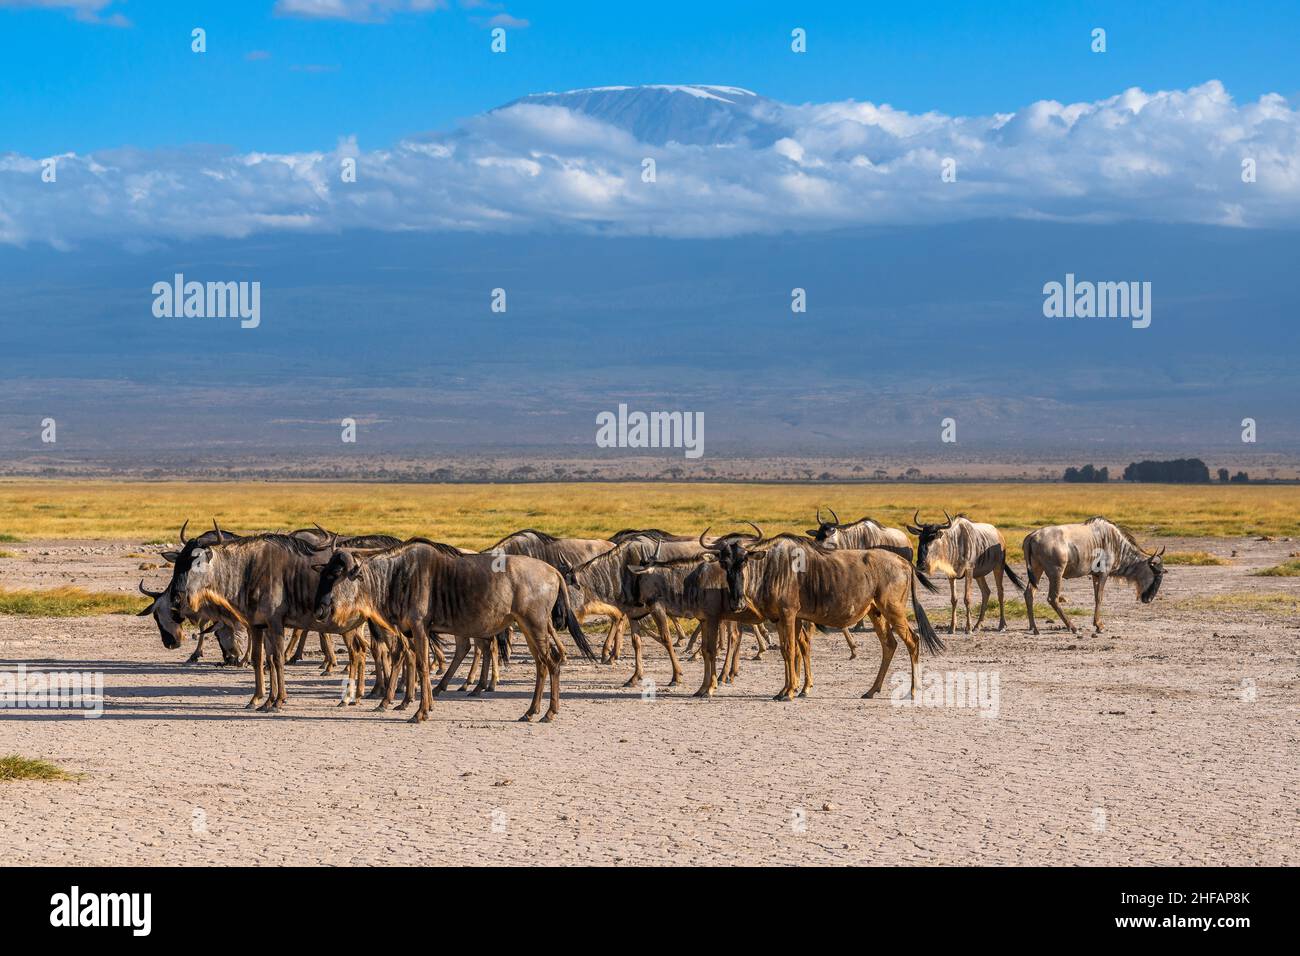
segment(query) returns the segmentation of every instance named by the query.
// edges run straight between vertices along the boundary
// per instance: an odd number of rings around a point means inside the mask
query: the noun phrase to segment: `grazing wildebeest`
[[[550,721],[559,709],[559,672],[561,661],[556,627],[566,626],[582,654],[593,661],[596,657],[571,608],[561,573],[546,563],[526,556],[468,555],[451,546],[417,538],[396,547],[359,558],[345,551],[336,552],[322,569],[314,605],[314,616],[336,628],[350,628],[366,621],[407,639],[414,653],[422,698],[411,722],[426,721],[433,694],[429,679],[428,632],[452,633],[458,637],[457,657],[463,657],[462,640],[488,641],[514,623],[523,632],[537,669],[532,703],[520,720],[529,721],[539,710],[546,676],[550,676],[550,703],[541,721]]]
[[[918,537],[916,567],[930,576],[941,574],[948,578],[950,586],[951,612],[949,634],[955,633],[957,601],[955,579],[964,579],[965,633],[971,633],[971,582],[977,580],[981,593],[981,602],[973,630],[980,629],[991,596],[987,577],[991,572],[994,578],[999,608],[998,631],[1006,629],[1003,580],[1004,572],[1018,590],[1025,587],[1006,561],[1006,541],[999,529],[990,524],[972,522],[962,513],[953,518],[945,511],[945,523],[920,523],[919,510],[914,513],[914,525],[908,525],[907,530]]]
[[[307,628],[325,633],[342,633],[349,642],[351,628],[335,629],[315,621],[313,615],[318,575],[311,565],[319,561],[323,551],[302,538],[276,533],[255,535],[228,542],[218,528],[216,543],[205,545],[190,539],[177,554],[170,588],[174,615],[211,613],[238,621],[249,633],[256,685],[249,707],[258,706],[265,711],[278,711],[287,699],[284,676],[286,628]],[[265,657],[270,675],[270,694],[266,693],[262,664]]]
[[[1156,596],[1164,574],[1162,557],[1164,550],[1145,552],[1130,532],[1101,516],[1095,516],[1082,523],[1050,526],[1038,529],[1025,537],[1023,544],[1028,580],[1024,591],[1031,634],[1038,634],[1033,605],[1033,593],[1040,575],[1047,575],[1049,588],[1048,602],[1071,632],[1077,632],[1059,604],[1062,579],[1091,576],[1094,590],[1094,629],[1099,634],[1103,628],[1100,615],[1105,585],[1108,578],[1115,577],[1132,583],[1141,603],[1150,603]]]
[[[183,629],[186,622],[199,626],[196,649],[185,663],[198,663],[201,659],[206,635],[215,632],[225,666],[237,666],[241,663],[237,637],[237,628],[222,620],[205,623],[196,615],[186,619],[172,614],[169,588],[154,592],[146,587],[142,579],[138,586],[141,593],[150,599],[150,603],[137,616],[152,616],[161,636],[164,647],[171,649],[180,648],[183,637]]]
[[[786,673],[785,684],[773,699],[788,700],[794,697],[800,659],[803,665],[803,685],[799,693],[804,697],[812,685],[809,632],[800,631],[799,622],[838,628],[849,627],[868,616],[882,645],[882,662],[875,684],[863,697],[878,694],[896,645],[895,634],[905,640],[911,660],[911,697],[917,693],[920,646],[932,652],[944,648],[919,601],[916,589],[918,579],[931,591],[936,590],[926,577],[900,556],[879,548],[866,550],[824,549],[808,538],[785,534],[751,544],[729,543],[709,559],[718,561],[726,575],[732,611],[748,606],[764,618],[777,623]],[[907,621],[908,593],[920,638]]]

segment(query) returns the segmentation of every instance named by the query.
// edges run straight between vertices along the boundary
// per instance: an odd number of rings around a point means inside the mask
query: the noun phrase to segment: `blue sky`
[[[438,129],[531,92],[616,84],[701,83],[741,86],[786,103],[868,100],[910,111],[971,115],[1015,110],[1034,100],[1092,101],[1137,85],[1146,90],[1183,89],[1217,78],[1240,100],[1300,91],[1300,59],[1294,55],[1300,9],[1295,3],[875,3],[673,2],[631,3],[518,1],[464,6],[453,0],[434,12],[389,14],[381,23],[276,15],[276,0],[177,3],[166,0],[0,0],[0,149],[36,155],[116,147],[219,143],[241,150],[287,151],[331,147],[340,136],[355,135],[363,149],[385,146],[415,132]],[[500,14],[529,24],[509,30],[507,55],[489,54],[486,21]],[[809,53],[791,56],[788,31],[796,25],[809,31]],[[1091,54],[1088,33],[1096,25],[1108,30],[1108,53]],[[191,54],[188,34],[197,25],[208,30],[208,53]],[[115,16],[128,18],[128,27],[107,24]]]
[[[1288,268],[1300,246],[1299,6],[1262,3],[1221,13],[1208,4],[1003,4],[545,3],[524,0],[275,0],[187,4],[132,0],[0,0],[0,384],[0,448],[35,448],[31,423],[50,413],[88,442],[152,441],[157,448],[335,443],[341,415],[364,416],[393,448],[466,441],[590,448],[594,415],[623,401],[707,411],[712,442],[738,450],[847,452],[934,438],[933,422],[957,411],[973,447],[1238,449],[1241,418],[1260,420],[1260,454],[1300,447],[1294,368],[1300,341]],[[150,287],[179,273],[192,280],[261,282],[264,311],[256,332],[219,320],[156,317]],[[1046,319],[1042,289],[1072,273],[1088,281],[1152,283],[1153,323]],[[508,53],[489,52],[491,23],[507,23]],[[487,312],[488,294],[508,289],[509,317]],[[791,28],[807,30],[808,54],[790,52]],[[192,27],[206,28],[208,52],[190,52]],[[1091,29],[1107,29],[1107,53],[1090,52]],[[793,288],[806,289],[808,313],[790,312]]]

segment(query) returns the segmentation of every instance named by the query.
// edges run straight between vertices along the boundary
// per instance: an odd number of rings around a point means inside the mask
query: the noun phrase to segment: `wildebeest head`
[[[704,542],[708,529],[700,535],[700,544],[706,549],[701,558],[705,561],[717,561],[726,576],[729,608],[732,613],[743,611],[748,605],[744,587],[744,569],[750,560],[760,560],[766,557],[766,550],[753,550],[750,545],[762,539],[762,530],[751,523],[757,533],[753,540],[748,542],[749,535],[727,535],[710,544]]]
[[[918,543],[915,560],[917,568],[924,573],[930,573],[930,561],[929,554],[932,543],[943,533],[951,527],[953,518],[944,510],[946,521],[942,523],[923,523],[919,521],[919,509],[914,512],[914,524],[905,525],[906,530],[918,538]]]
[[[171,605],[171,597],[167,589],[155,592],[146,588],[142,579],[138,586],[141,593],[151,599],[151,603],[138,613],[138,616],[152,616],[159,631],[164,648],[174,650],[180,647],[183,635],[183,620],[173,613]]]
[[[312,565],[313,569],[319,572],[319,580],[315,597],[313,615],[316,620],[337,624],[349,622],[355,618],[360,589],[359,584],[362,568],[362,562],[350,551],[335,551],[326,563]]]
[[[1166,548],[1162,547],[1159,551],[1149,555],[1139,568],[1135,579],[1135,583],[1141,603],[1150,603],[1155,597],[1160,587],[1165,572],[1162,557]]]
[[[822,518],[819,507],[816,514],[817,528],[807,530],[806,534],[824,547],[829,548],[835,548],[839,546],[840,531],[841,525],[835,512],[828,508],[832,519],[828,522]]]
[[[214,538],[206,534],[189,540],[184,536],[188,522],[182,525],[180,533],[181,548],[177,551],[164,552],[162,556],[173,564],[173,577],[168,589],[170,593],[170,610],[173,617],[180,618],[198,612],[195,599],[206,582],[211,571],[212,551],[210,545],[224,540],[221,530],[214,519]]]

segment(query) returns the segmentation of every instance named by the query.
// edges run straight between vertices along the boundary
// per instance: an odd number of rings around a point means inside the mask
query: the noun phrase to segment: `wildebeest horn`
[[[824,523],[821,518],[820,507],[818,507],[816,513],[816,521],[819,526]]]
[[[705,543],[705,537],[711,529],[710,525],[701,533],[698,540],[700,545],[707,550],[714,551],[718,549],[716,547]]]
[[[944,508],[944,510],[946,521],[944,528],[951,527],[953,519],[952,518]]]
[[[223,534],[218,524],[217,520],[214,516],[213,523],[214,531],[217,537],[218,544],[224,541]]]
[[[1162,546],[1158,552],[1153,552],[1151,557],[1161,557],[1165,552],[1167,546]]]
[[[329,537],[331,533],[325,529],[317,522],[313,522],[314,527],[324,536]]]
[[[182,546],[188,543],[185,536],[188,523],[188,518],[180,528],[179,539]]]
[[[838,526],[840,523],[837,514],[830,508],[828,508],[834,522]]]
[[[162,591],[154,592],[147,589],[144,585],[143,579],[141,579],[138,586],[141,593],[156,600],[159,597],[166,592]]]
[[[756,540],[761,541],[763,538],[763,533],[761,528],[752,522],[746,521],[755,532]]]

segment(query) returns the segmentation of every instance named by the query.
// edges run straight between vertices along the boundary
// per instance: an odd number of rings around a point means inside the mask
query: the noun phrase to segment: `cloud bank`
[[[391,230],[518,232],[556,229],[619,235],[719,237],[864,225],[939,223],[992,217],[1090,222],[1146,221],[1288,228],[1300,222],[1300,117],[1280,94],[1238,105],[1217,80],[1187,90],[1149,93],[1136,89],[1093,103],[1036,102],[1014,113],[970,117],[909,113],[864,101],[787,105],[757,98],[765,127],[782,133],[758,144],[743,138],[716,144],[642,143],[625,129],[537,97],[476,117],[447,133],[411,137],[390,148],[366,151],[344,137],[331,150],[288,154],[236,153],[212,147],[143,150],[127,148],[55,157],[55,182],[43,182],[43,158],[0,152],[0,241],[12,244],[47,243],[62,249],[95,238],[132,242],[292,231]],[[698,91],[729,88],[661,88],[659,93],[717,106]],[[942,180],[947,159],[955,161],[956,182]],[[356,182],[343,181],[347,161],[355,161]],[[645,159],[654,159],[654,182],[644,181]],[[1253,163],[1255,182],[1243,182],[1243,162]]]

